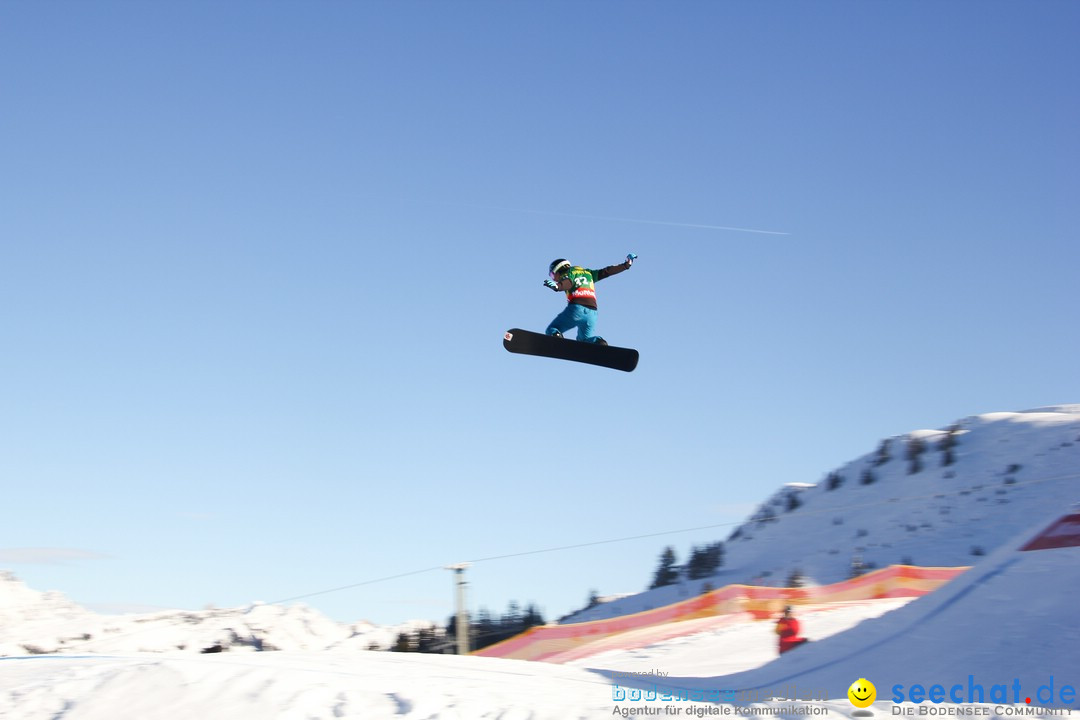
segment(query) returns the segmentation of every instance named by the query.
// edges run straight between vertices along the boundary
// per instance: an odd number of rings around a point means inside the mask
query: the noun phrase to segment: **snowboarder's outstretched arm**
[[[630,268],[638,256],[633,253],[629,253],[626,257],[626,261],[620,264],[609,266],[596,271],[591,271],[596,281],[606,278],[624,271]],[[567,292],[573,289],[574,285],[572,280],[568,277],[564,276],[557,281],[549,279],[543,282],[544,286],[556,292]]]
[[[629,269],[637,258],[637,254],[629,253],[626,258],[626,261],[620,264],[606,267],[595,272],[596,281],[598,281]]]

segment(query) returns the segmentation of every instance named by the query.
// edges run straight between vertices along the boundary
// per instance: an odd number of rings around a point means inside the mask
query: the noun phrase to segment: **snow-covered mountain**
[[[869,714],[848,700],[847,690],[855,678],[869,678],[878,686],[872,716],[1020,717],[1048,720],[1079,710],[1080,630],[1072,619],[1080,578],[1080,547],[1076,546],[1077,515],[1050,507],[1027,528],[969,572],[935,592],[918,599],[897,598],[799,607],[804,632],[811,642],[778,658],[773,625],[743,613],[724,626],[635,649],[610,651],[567,665],[495,658],[364,652],[281,652],[244,655],[190,655],[182,653],[26,656],[0,659],[0,716],[31,720],[151,717],[163,720],[263,720],[267,718],[446,718],[525,718],[555,720],[659,716],[801,719],[821,715],[854,720]]]
[[[1080,499],[1080,404],[1070,404],[1019,412],[998,412],[967,417],[943,429],[914,431],[887,439],[862,456],[828,473],[818,483],[791,483],[778,490],[726,539],[723,567],[714,575],[620,598],[570,615],[562,622],[579,622],[643,611],[700,594],[707,584],[714,588],[733,583],[784,586],[795,580],[807,585],[841,582],[855,571],[905,564],[928,566],[972,566],[1014,536],[1048,508],[1066,507]]]
[[[932,566],[974,565],[1050,509],[1067,507],[1080,499],[1080,405],[1061,405],[1023,412],[977,415],[939,430],[920,430],[886,440],[861,457],[827,474],[819,483],[789,483],[769,498],[726,539],[724,565],[715,575],[629,596],[619,596],[563,620],[581,622],[654,608],[699,594],[706,584],[716,587],[731,583],[784,585],[797,573],[805,584],[837,582],[850,576],[854,562],[870,568],[902,563]],[[211,648],[309,651],[387,649],[401,632],[413,632],[431,623],[417,621],[394,627],[339,623],[304,605],[282,606],[255,604],[242,608],[160,612],[134,615],[100,615],[78,606],[59,593],[30,590],[9,573],[0,572],[0,656],[63,652],[200,652]]]
[[[41,592],[29,588],[9,572],[0,572],[0,656],[72,652],[85,653],[158,652],[186,651],[194,653],[244,649],[306,651],[388,649],[401,632],[413,632],[430,624],[423,621],[413,621],[396,627],[383,627],[364,622],[345,624],[339,623],[302,604],[284,606],[255,603],[247,607],[193,611],[174,610],[143,614],[101,615],[81,607],[57,592]]]

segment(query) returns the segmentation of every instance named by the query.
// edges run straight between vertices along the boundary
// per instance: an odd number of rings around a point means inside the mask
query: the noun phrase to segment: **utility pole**
[[[468,622],[468,617],[465,600],[465,587],[464,570],[469,567],[469,562],[446,566],[446,569],[454,571],[456,590],[456,629],[457,655],[467,655],[469,651]]]

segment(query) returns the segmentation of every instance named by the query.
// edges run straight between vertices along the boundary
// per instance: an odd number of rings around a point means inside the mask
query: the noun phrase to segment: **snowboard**
[[[503,345],[508,352],[555,358],[590,364],[628,372],[633,371],[637,366],[639,355],[638,350],[563,338],[559,338],[540,333],[515,328],[509,330],[504,334]]]

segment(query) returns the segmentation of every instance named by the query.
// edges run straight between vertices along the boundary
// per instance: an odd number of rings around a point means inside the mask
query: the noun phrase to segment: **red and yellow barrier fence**
[[[773,618],[785,605],[818,604],[896,597],[918,597],[936,589],[964,571],[967,567],[935,568],[896,565],[831,585],[802,588],[783,588],[740,585],[729,585],[690,599],[642,612],[601,620],[561,625],[550,625],[535,627],[517,636],[475,652],[474,655],[553,662],[564,662],[605,650],[621,648],[617,635],[630,641],[632,632],[674,623],[746,613],[757,619]],[[700,623],[688,623],[663,634],[668,638],[707,629]]]

